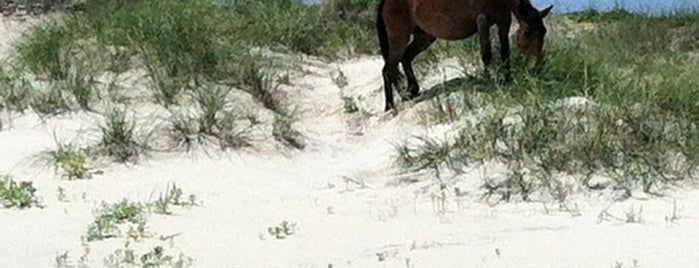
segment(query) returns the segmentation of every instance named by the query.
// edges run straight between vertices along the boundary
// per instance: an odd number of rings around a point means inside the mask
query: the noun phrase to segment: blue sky
[[[617,5],[629,10],[647,13],[651,13],[666,12],[676,10],[679,8],[691,8],[699,10],[699,0],[531,0],[535,6],[542,8],[551,4],[555,5],[554,11],[559,12],[565,12],[576,11],[592,7],[599,10],[607,10]],[[303,0],[309,2],[319,2],[323,0]]]
[[[531,0],[536,7],[544,7],[553,4],[559,12],[564,12],[575,11],[591,7],[600,10],[607,10],[617,5],[629,10],[654,13],[661,12],[666,12],[676,10],[680,8],[688,8],[699,9],[699,0],[577,0]]]

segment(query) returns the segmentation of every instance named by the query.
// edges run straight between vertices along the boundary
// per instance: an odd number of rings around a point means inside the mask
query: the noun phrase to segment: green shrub
[[[36,191],[31,182],[21,182],[17,183],[8,176],[0,176],[0,201],[4,207],[9,208],[15,207],[20,208],[28,208],[37,205],[38,201],[34,195]]]

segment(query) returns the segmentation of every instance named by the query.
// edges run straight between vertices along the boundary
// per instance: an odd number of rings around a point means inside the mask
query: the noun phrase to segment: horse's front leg
[[[503,21],[498,24],[498,34],[500,46],[500,52],[501,60],[503,61],[505,70],[505,81],[511,81],[510,64],[510,58],[509,60],[510,52],[509,33],[511,22],[511,17],[507,15],[507,18]]]
[[[480,42],[480,52],[482,60],[484,67],[484,75],[488,77],[488,68],[492,59],[492,50],[490,40],[490,24],[485,14],[480,14],[477,18],[478,37]]]

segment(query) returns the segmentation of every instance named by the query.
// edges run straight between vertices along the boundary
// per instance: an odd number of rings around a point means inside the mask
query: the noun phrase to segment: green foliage
[[[80,179],[89,177],[88,169],[85,166],[86,159],[89,153],[89,149],[75,147],[73,144],[60,144],[58,150],[50,152],[50,160],[56,169],[61,169],[69,179]]]
[[[36,191],[31,182],[20,182],[18,183],[14,181],[8,176],[0,176],[0,201],[5,208],[10,208],[14,207],[22,209],[37,205],[38,203],[34,195]]]
[[[595,9],[591,8],[585,9],[585,10],[568,13],[567,16],[579,22],[593,22],[616,21],[621,21],[633,19],[641,17],[642,16],[633,13],[618,6],[616,6],[608,11],[599,11]]]

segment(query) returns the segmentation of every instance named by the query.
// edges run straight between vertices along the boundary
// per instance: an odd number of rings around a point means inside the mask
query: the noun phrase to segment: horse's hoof
[[[414,100],[420,96],[422,94],[418,93],[407,93],[409,94],[405,94],[402,99],[404,101],[410,101]]]

